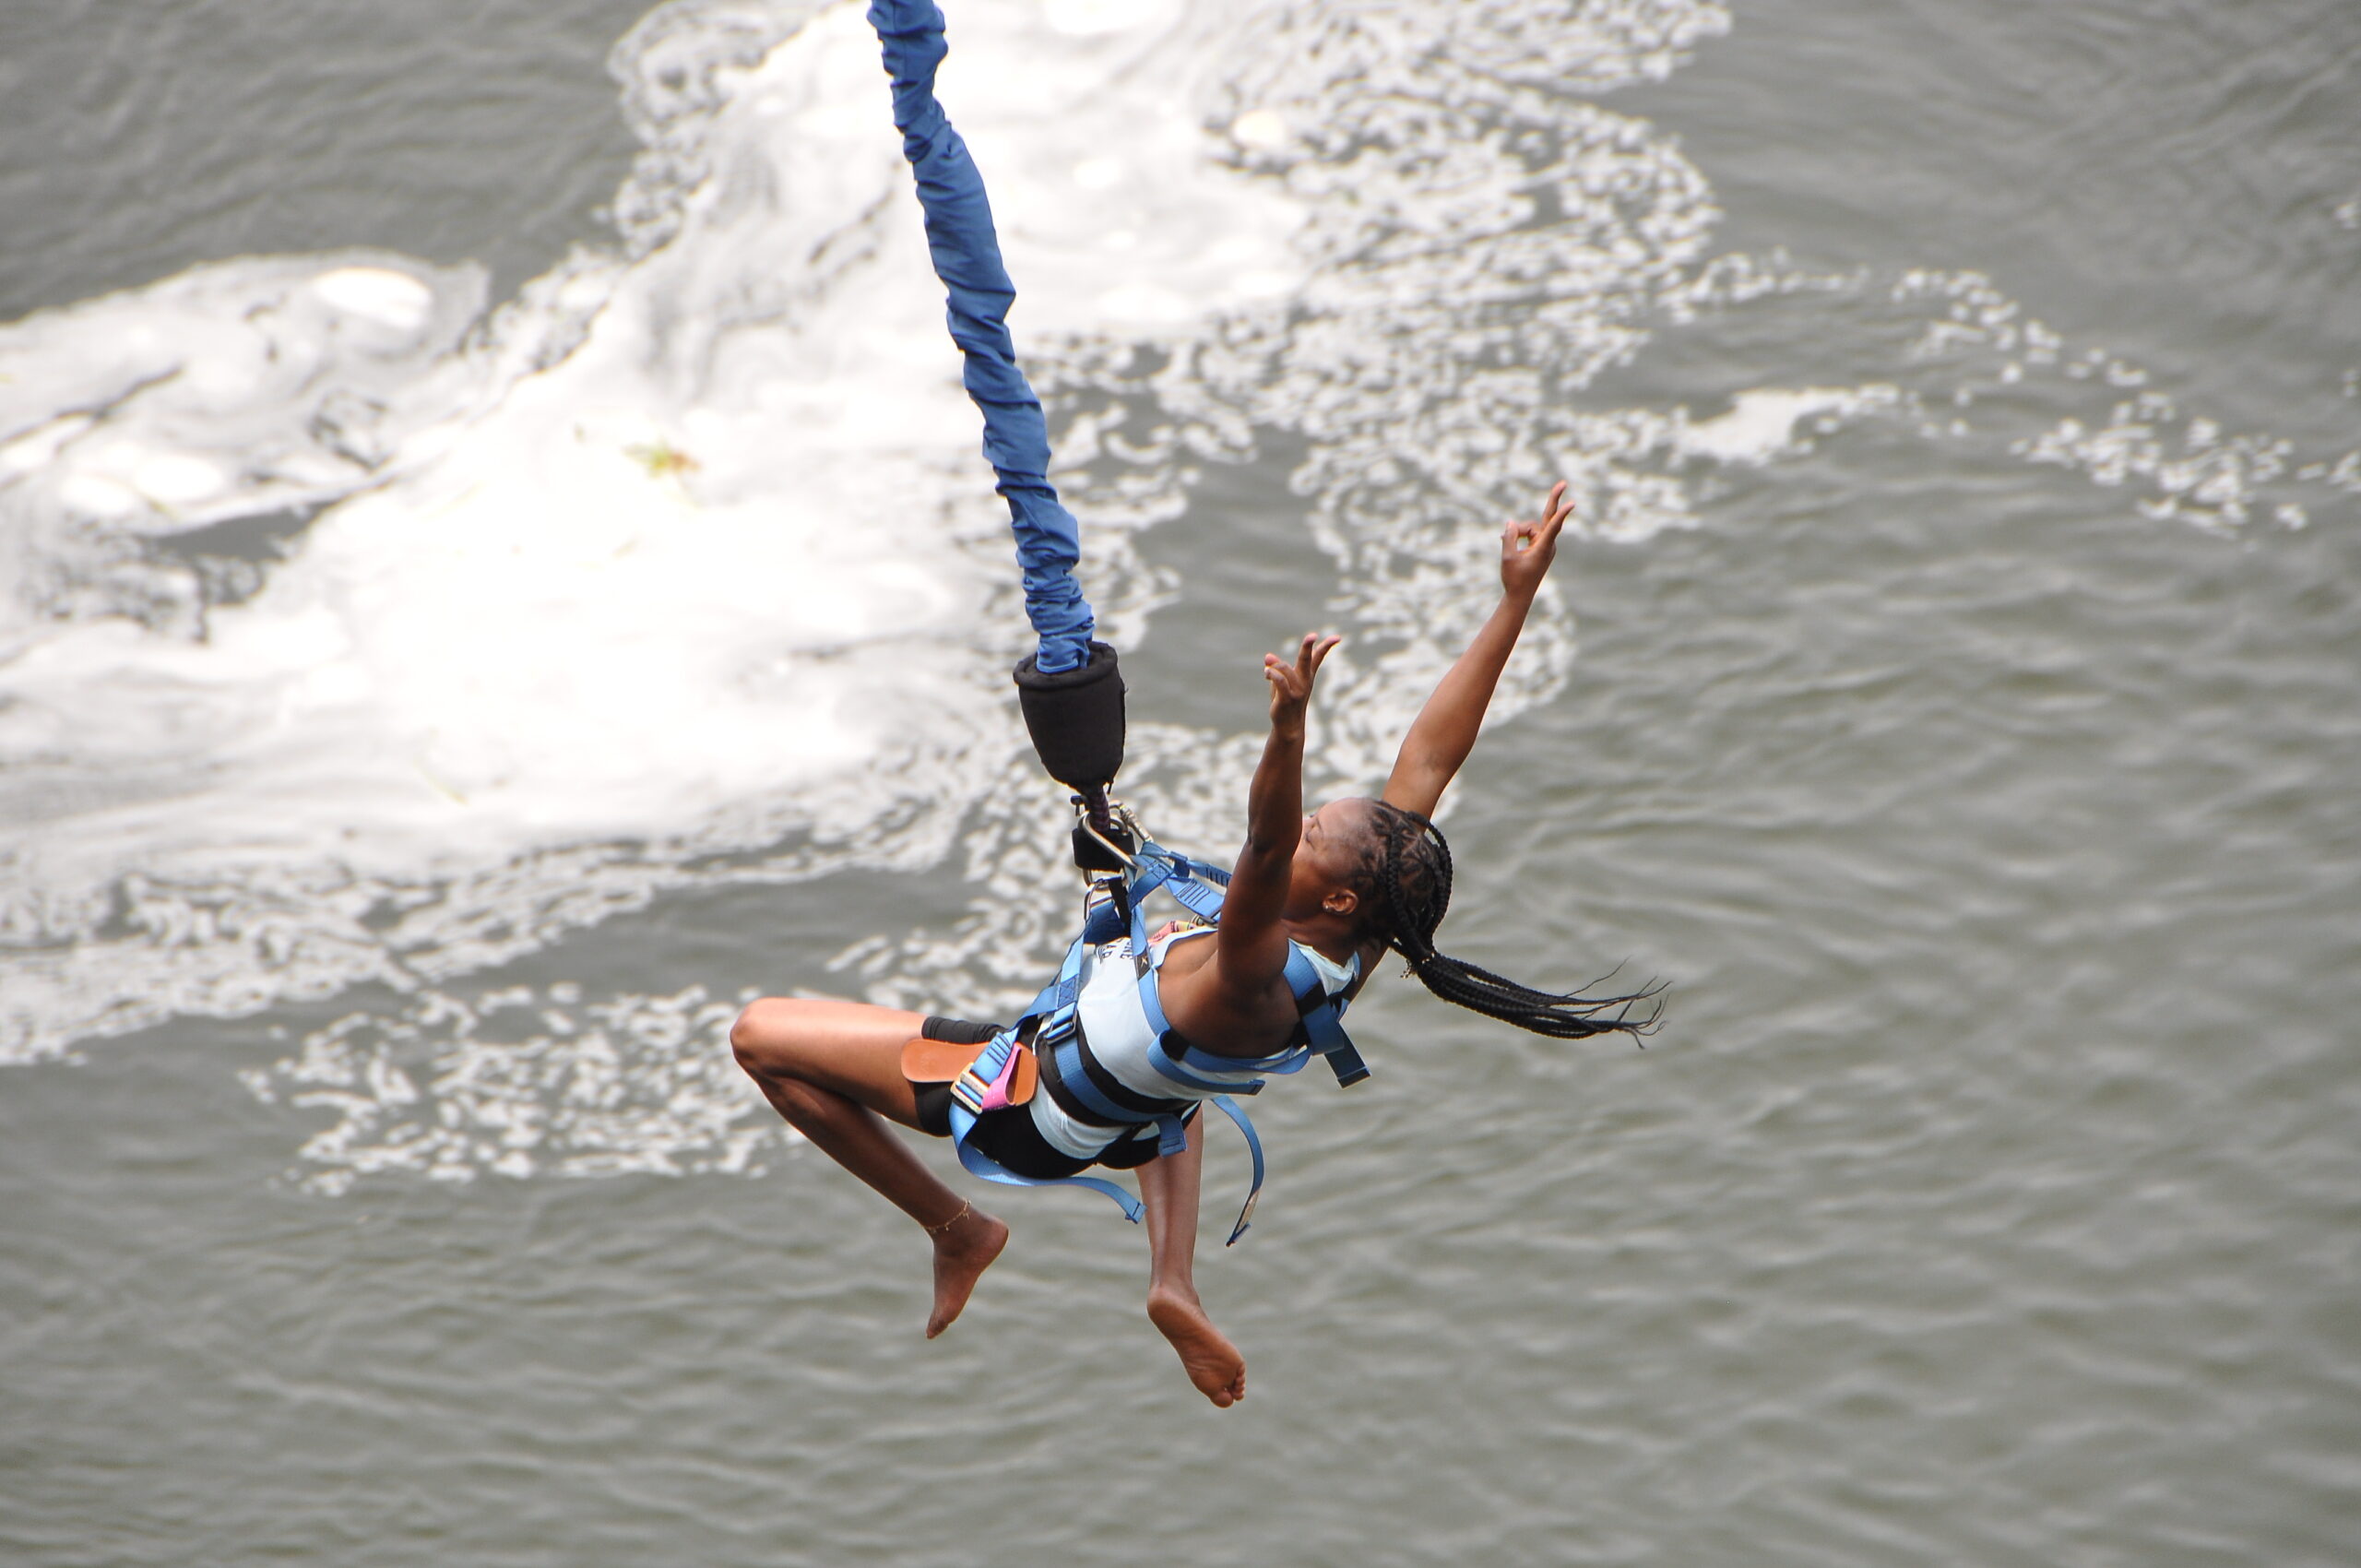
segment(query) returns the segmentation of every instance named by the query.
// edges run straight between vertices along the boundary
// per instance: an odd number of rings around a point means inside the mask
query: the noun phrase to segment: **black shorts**
[[[1156,1136],[1122,1137],[1095,1159],[1078,1159],[1053,1146],[1042,1136],[1026,1106],[990,1111],[979,1117],[969,1145],[1014,1174],[1043,1180],[1076,1175],[1095,1165],[1120,1170],[1133,1169],[1155,1158],[1159,1146]],[[913,1084],[918,1125],[930,1135],[946,1137],[950,1134],[951,1091],[949,1084]],[[982,1045],[1003,1027],[931,1016],[922,1025],[922,1037],[942,1041]]]

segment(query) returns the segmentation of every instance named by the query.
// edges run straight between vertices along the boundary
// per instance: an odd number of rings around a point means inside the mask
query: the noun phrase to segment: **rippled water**
[[[1218,853],[1253,741],[1256,657],[1318,617],[1354,634],[1323,747],[1331,787],[1361,783],[1482,600],[1484,522],[1571,472],[1592,517],[1448,821],[1463,870],[1450,945],[1521,975],[1579,980],[1621,959],[1676,984],[1667,1029],[1643,1052],[1513,1036],[1389,980],[1355,1014],[1378,1076],[1346,1096],[1295,1083],[1260,1112],[1275,1169],[1254,1234],[1201,1280],[1252,1367],[1242,1408],[1204,1408],[1138,1313],[1144,1248],[1095,1198],[995,1197],[1018,1236],[954,1333],[929,1345],[915,1233],[749,1103],[718,1044],[742,994],[802,989],[982,1013],[1023,990],[1064,917],[1054,794],[1028,772],[997,674],[1018,631],[855,15],[691,3],[637,23],[630,8],[405,10],[402,29],[292,0],[151,18],[98,3],[0,23],[0,310],[33,315],[0,330],[0,1546],[24,1562],[1101,1562],[1157,1550],[1215,1562],[2345,1564],[2361,1535],[2361,1072],[2359,455],[2361,15],[2329,2],[2188,10],[1440,0],[1399,6],[962,0],[947,95],[985,160],[1133,694],[1133,795],[1169,837]],[[1216,1135],[1211,1207],[1236,1193],[1243,1159]]]

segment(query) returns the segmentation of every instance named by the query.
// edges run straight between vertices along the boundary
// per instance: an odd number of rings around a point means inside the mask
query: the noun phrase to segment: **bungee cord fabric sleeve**
[[[1073,670],[1087,663],[1095,617],[1072,573],[1079,556],[1078,527],[1047,477],[1050,451],[1042,409],[1016,361],[1005,316],[1015,294],[1001,255],[987,194],[967,149],[933,94],[934,73],[946,53],[943,14],[933,0],[872,0],[867,14],[879,37],[892,87],[894,118],[914,172],[934,270],[946,289],[949,332],[964,356],[963,382],[984,419],[983,451],[996,472],[996,489],[1008,504],[1030,621],[1039,639],[1038,668],[1045,673]]]

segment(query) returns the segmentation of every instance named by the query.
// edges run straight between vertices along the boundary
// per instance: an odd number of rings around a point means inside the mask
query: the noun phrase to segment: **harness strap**
[[[1144,1217],[1144,1207],[1136,1197],[1114,1182],[1079,1175],[1061,1178],[1032,1178],[1013,1173],[972,1146],[969,1140],[979,1119],[965,1100],[955,1094],[949,1109],[952,1140],[963,1168],[982,1179],[1014,1186],[1078,1186],[1100,1192],[1114,1201],[1132,1223],[1140,1223]],[[1006,1063],[1021,1033],[1017,1028],[1001,1031],[987,1044],[969,1072],[988,1081],[997,1078]]]
[[[1252,1185],[1226,1245],[1233,1244],[1248,1231],[1266,1175],[1265,1155],[1251,1119],[1232,1096],[1260,1093],[1265,1080],[1238,1083],[1227,1075],[1239,1073],[1288,1075],[1301,1070],[1314,1054],[1327,1059],[1341,1086],[1370,1075],[1342,1026],[1343,999],[1328,995],[1320,971],[1303,953],[1290,946],[1285,977],[1299,1007],[1298,1039],[1278,1053],[1256,1060],[1220,1056],[1191,1045],[1172,1029],[1161,1005],[1157,979],[1170,944],[1158,951],[1148,939],[1145,896],[1161,888],[1198,919],[1217,923],[1230,879],[1227,872],[1143,838],[1130,875],[1108,885],[1109,895],[1088,907],[1082,933],[1069,947],[1056,977],[1038,994],[1015,1027],[995,1035],[963,1076],[979,1087],[998,1083],[1020,1038],[1034,1047],[1046,1090],[1070,1098],[1091,1121],[1111,1128],[1157,1127],[1159,1157],[1185,1150],[1185,1113],[1119,1103],[1094,1080],[1078,1028],[1077,1005],[1084,961],[1093,950],[1129,930],[1142,1011],[1158,1039],[1147,1061],[1161,1076],[1211,1102],[1236,1124],[1247,1142],[1252,1167]],[[1103,1193],[1138,1224],[1145,1209],[1131,1193],[1112,1182],[1094,1177],[1027,1178],[1010,1172],[969,1144],[983,1095],[955,1096],[950,1110],[954,1145],[964,1169],[987,1180],[1017,1186],[1082,1186]]]
[[[1139,1200],[1121,1185],[1101,1178],[1078,1175],[1061,1178],[1035,1178],[1021,1176],[1006,1170],[967,1141],[976,1119],[955,1104],[952,1112],[954,1142],[962,1166],[975,1176],[1003,1184],[1032,1187],[1077,1186],[1099,1192],[1116,1203],[1129,1221],[1141,1224],[1145,1211]]]
[[[1109,1127],[1128,1129],[1160,1122],[1174,1113],[1161,1108],[1152,1110],[1124,1106],[1111,1097],[1095,1081],[1083,1058],[1081,1039],[1076,1035],[1062,1040],[1048,1054],[1051,1057],[1053,1083],[1057,1089],[1073,1097],[1088,1113],[1091,1119]]]
[[[1194,1074],[1272,1073],[1286,1075],[1300,1069],[1303,1056],[1293,1045],[1269,1057],[1253,1059],[1225,1056],[1199,1050],[1176,1032],[1161,1006],[1157,978],[1171,946],[1169,943],[1161,949],[1151,949],[1139,958],[1138,1000],[1158,1043],[1150,1056],[1150,1064],[1170,1080],[1204,1090],[1249,1094],[1258,1093],[1264,1086],[1260,1080],[1241,1085],[1226,1078],[1212,1082]]]
[[[1151,1056],[1151,1063],[1173,1081],[1199,1088],[1231,1088],[1230,1085],[1211,1083],[1180,1068],[1204,1074],[1241,1071],[1286,1075],[1300,1071],[1313,1053],[1326,1058],[1341,1087],[1371,1075],[1342,1026],[1343,999],[1328,995],[1322,974],[1307,956],[1291,945],[1284,973],[1298,1007],[1300,1033],[1299,1040],[1275,1055],[1252,1060],[1210,1053],[1184,1041],[1176,1051],[1169,1020],[1162,1008],[1156,977],[1170,949],[1151,949],[1145,940],[1145,917],[1135,912],[1133,943],[1140,972],[1139,994],[1144,1012],[1159,1038],[1159,1050]],[[1209,918],[1218,920],[1220,891],[1199,885],[1192,890],[1215,894]],[[1235,1092],[1255,1093],[1264,1086],[1237,1086]],[[1175,879],[1167,889],[1178,894],[1183,884]]]
[[[1252,1161],[1252,1185],[1234,1227],[1224,1245],[1233,1245],[1248,1231],[1264,1183],[1266,1170],[1263,1147],[1250,1118],[1228,1095],[1216,1095],[1211,1101],[1236,1124],[1247,1142]]]
[[[1298,1004],[1300,1024],[1311,1051],[1325,1058],[1340,1087],[1347,1087],[1371,1075],[1342,1026],[1343,1000],[1328,996],[1322,977],[1307,956],[1291,947],[1285,974]]]
[[[1184,1045],[1179,1046],[1180,1056],[1174,1055],[1176,1036],[1169,1032],[1160,1037],[1148,1056],[1149,1065],[1167,1080],[1198,1091],[1200,1095],[1232,1094],[1251,1096],[1261,1093],[1267,1082],[1260,1078],[1240,1083],[1223,1078],[1206,1077],[1191,1071],[1192,1058],[1204,1055]],[[1273,1070],[1283,1074],[1293,1070],[1292,1065]]]

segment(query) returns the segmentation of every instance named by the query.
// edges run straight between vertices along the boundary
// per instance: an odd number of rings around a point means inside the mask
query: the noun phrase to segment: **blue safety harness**
[[[1341,1025],[1346,998],[1329,995],[1317,967],[1291,944],[1285,975],[1299,1009],[1299,1028],[1285,1050],[1262,1059],[1243,1059],[1204,1051],[1172,1030],[1160,1004],[1157,981],[1165,951],[1152,950],[1144,903],[1148,895],[1161,889],[1199,920],[1217,924],[1230,875],[1220,869],[1143,839],[1124,873],[1097,883],[1081,933],[1069,947],[1056,978],[1037,995],[1016,1024],[997,1033],[952,1088],[951,1134],[963,1166],[974,1175],[1013,1185],[1079,1185],[1105,1193],[1136,1224],[1144,1215],[1137,1198],[1112,1182],[1092,1177],[1029,1178],[1008,1171],[970,1143],[988,1087],[999,1080],[1020,1043],[1037,1051],[1045,1080],[1054,1080],[1102,1122],[1157,1129],[1159,1156],[1180,1153],[1186,1145],[1181,1113],[1143,1111],[1119,1104],[1097,1088],[1085,1066],[1076,1019],[1086,960],[1095,950],[1128,933],[1142,1007],[1158,1039],[1147,1058],[1156,1071],[1193,1098],[1206,1096],[1241,1130],[1252,1156],[1253,1183],[1227,1244],[1232,1244],[1247,1231],[1264,1182],[1266,1159],[1251,1120],[1227,1091],[1252,1096],[1265,1086],[1262,1076],[1241,1086],[1221,1075],[1243,1072],[1276,1075],[1294,1075],[1315,1056],[1325,1057],[1341,1087],[1369,1077],[1369,1071]]]

